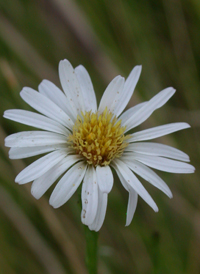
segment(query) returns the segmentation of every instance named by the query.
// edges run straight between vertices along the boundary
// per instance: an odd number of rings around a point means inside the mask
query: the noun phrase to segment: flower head
[[[39,86],[39,92],[27,87],[23,88],[20,94],[23,100],[39,113],[23,110],[14,109],[5,111],[4,117],[17,122],[41,129],[40,131],[28,131],[12,134],[5,139],[5,145],[11,147],[8,156],[12,159],[20,159],[42,154],[48,153],[31,164],[19,173],[15,180],[18,184],[24,184],[33,181],[31,191],[33,196],[38,199],[44,194],[59,177],[61,178],[56,185],[50,197],[50,204],[55,208],[59,207],[69,200],[82,182],[82,204],[81,221],[92,230],[98,231],[102,226],[105,216],[107,204],[107,197],[113,186],[113,175],[111,167],[115,170],[122,184],[129,194],[126,225],[129,225],[132,220],[137,204],[138,195],[142,197],[154,210],[158,211],[156,204],[135,175],[140,176],[162,191],[168,196],[172,197],[171,191],[162,179],[149,167],[168,172],[177,173],[194,173],[194,167],[187,163],[190,158],[181,151],[166,145],[149,142],[144,142],[176,131],[190,127],[187,123],[174,123],[156,127],[129,134],[126,133],[143,122],[157,109],[164,105],[175,92],[174,88],[166,88],[156,95],[150,100],[135,106],[122,113],[127,105],[133,93],[141,72],[141,66],[135,66],[126,80],[120,76],[115,77],[107,87],[97,109],[96,97],[90,77],[85,68],[81,65],[74,69],[67,59],[59,63],[59,76],[64,93],[50,81],[43,80]]]
[[[121,126],[121,121],[117,121],[117,117],[113,117],[112,113],[108,111],[107,106],[101,115],[97,112],[93,113],[89,112],[82,113],[82,117],[78,117],[76,122],[73,128],[73,133],[69,137],[69,141],[71,141],[71,146],[75,149],[76,153],[83,156],[88,164],[95,167],[100,166],[105,166],[109,165],[112,160],[120,155],[121,155],[128,143],[126,140],[128,136],[123,135],[126,128]]]

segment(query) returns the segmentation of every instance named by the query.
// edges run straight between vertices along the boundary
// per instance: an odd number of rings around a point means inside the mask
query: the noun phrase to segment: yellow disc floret
[[[106,108],[102,114],[89,112],[82,113],[82,116],[78,116],[73,128],[73,133],[69,136],[68,140],[71,144],[76,153],[82,155],[86,160],[88,164],[95,166],[99,165],[104,166],[108,165],[115,157],[119,157],[127,146],[129,144],[125,141],[130,137],[124,135],[125,129],[127,127],[121,127],[121,121],[117,121],[117,118],[110,112]]]

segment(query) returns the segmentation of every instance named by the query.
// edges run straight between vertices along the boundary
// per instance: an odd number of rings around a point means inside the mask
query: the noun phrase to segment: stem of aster
[[[98,236],[98,232],[92,231],[86,226],[85,227],[86,246],[86,264],[88,269],[88,273],[91,274],[97,274],[97,246]]]

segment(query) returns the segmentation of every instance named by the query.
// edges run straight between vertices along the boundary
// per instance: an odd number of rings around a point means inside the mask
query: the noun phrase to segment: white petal
[[[129,75],[125,82],[123,90],[120,94],[120,97],[117,104],[116,103],[115,111],[115,115],[118,117],[122,112],[124,110],[133,94],[135,87],[139,79],[141,73],[142,67],[143,66],[135,66]]]
[[[11,110],[7,110],[5,111],[3,116],[8,119],[27,125],[42,129],[66,135],[69,135],[69,130],[65,127],[63,126],[59,123],[49,118],[44,116],[37,113],[32,112],[24,110],[17,109],[13,109]]]
[[[172,123],[160,126],[155,127],[137,132],[130,135],[132,137],[127,141],[130,142],[134,142],[138,141],[149,140],[167,135],[168,134],[178,131],[183,129],[190,128],[190,125],[186,123],[180,122],[182,123]]]
[[[98,200],[98,186],[96,176],[96,172],[94,167],[89,165],[87,170],[83,181],[81,199],[82,197],[82,206],[81,219],[83,224],[88,225],[92,224],[93,223],[97,212]]]
[[[70,129],[73,127],[73,122],[72,122],[70,117],[59,107],[44,95],[30,88],[26,87],[25,86],[20,93],[20,95],[24,101],[37,111],[54,120],[62,124]]]
[[[193,173],[195,169],[192,165],[185,163],[164,158],[155,156],[144,155],[135,153],[133,153],[133,158],[137,160],[150,167],[154,168],[158,170],[174,173]]]
[[[108,110],[116,115],[115,110],[116,106],[120,103],[121,94],[123,90],[124,86],[124,78],[120,76],[117,76],[112,80],[106,89],[101,99],[98,111],[101,113],[105,110],[106,106]]]
[[[39,92],[44,95],[52,101],[59,107],[72,119],[74,123],[77,117],[76,112],[72,108],[69,100],[61,90],[55,85],[51,82],[47,80],[43,80],[40,84],[38,88]]]
[[[170,189],[169,188],[165,182],[152,170],[143,164],[137,161],[133,160],[131,154],[129,157],[127,156],[122,157],[123,162],[134,172],[140,176],[154,186],[162,191],[170,198],[174,197],[173,196]]]
[[[15,180],[15,182],[19,183],[20,184],[24,184],[34,180],[40,177],[41,176],[55,165],[60,161],[66,156],[66,152],[64,151],[62,151],[58,150],[60,151],[55,151],[48,154],[42,157],[34,162],[28,166],[18,174]]]
[[[76,112],[76,116],[81,113],[81,111],[85,112],[85,108],[82,94],[79,83],[74,70],[72,66],[69,61],[65,59],[66,60],[60,61],[59,66],[59,75],[61,84],[64,91],[67,97],[70,102],[72,107]]]
[[[97,110],[97,106],[96,97],[93,86],[92,82],[88,73],[86,69],[81,65],[80,65],[74,69],[79,82],[83,97],[85,107],[85,111],[89,111],[96,112]]]
[[[131,192],[129,191],[134,190],[130,185],[130,184],[127,183],[127,182],[122,175],[117,169],[117,165],[113,162],[112,161],[112,166],[115,170],[123,187],[127,190],[125,191]]]
[[[164,105],[175,92],[176,91],[172,88],[167,88],[163,90],[156,95],[150,100],[141,108],[130,117],[122,126],[126,126],[126,132],[131,129],[135,127],[143,122],[157,109]],[[125,115],[126,114],[122,114],[121,118],[123,121],[123,115]]]
[[[149,204],[149,205],[153,210],[157,212],[158,211],[158,207],[157,206],[149,194],[137,178],[133,173],[128,167],[126,167],[128,166],[118,159],[115,159],[112,163],[112,165],[115,169],[117,173],[118,174],[119,174],[123,177],[127,184],[129,192],[132,188]]]
[[[111,190],[113,186],[113,181],[114,181],[112,172],[109,166],[103,166],[105,167],[97,166],[96,169],[97,179],[98,185],[102,193],[109,193]]]
[[[146,104],[149,102],[143,102],[139,104],[138,104],[131,108],[130,108],[123,113],[118,119],[119,120],[120,120],[122,125],[125,125],[126,124],[126,120],[127,122],[136,112]]]
[[[102,193],[99,189],[98,194],[98,207],[96,216],[94,221],[89,227],[90,230],[99,231],[101,227],[103,224],[105,217],[107,207],[107,203],[108,195],[107,193]]]
[[[124,187],[129,193],[128,205],[127,210],[126,222],[126,226],[128,226],[131,222],[133,218],[136,208],[138,199],[138,195],[136,191],[129,185],[125,179],[121,174],[120,172],[117,172],[117,174],[121,182]]]
[[[81,162],[79,162],[69,169],[66,173],[60,180],[53,191],[50,198],[49,203],[55,208],[57,208],[61,206],[68,201],[77,189],[82,181],[85,174],[86,168],[87,167],[85,163]]]
[[[12,159],[21,159],[30,157],[46,153],[52,151],[56,150],[57,149],[65,148],[66,150],[66,144],[60,144],[56,145],[33,147],[12,147],[9,151],[9,158]],[[69,152],[71,151],[69,148]]]
[[[74,164],[81,159],[79,155],[70,155],[66,157],[40,177],[38,179],[34,180],[32,185],[31,188],[31,192],[33,196],[37,199],[41,198],[41,197],[51,186],[66,170]]]
[[[67,138],[66,136],[55,133],[42,131],[24,131],[26,132],[21,132],[12,134],[5,138],[5,146],[8,147],[25,147],[44,146],[62,144],[67,142]]]
[[[130,225],[131,222],[133,218],[136,208],[138,199],[138,195],[136,191],[132,189],[132,190],[129,191],[128,207],[127,210],[126,225],[126,226]]]
[[[125,151],[131,151],[143,154],[148,155],[160,156],[174,159],[184,161],[189,161],[189,156],[183,152],[177,149],[170,146],[165,145],[157,143],[147,142],[143,142],[141,143],[134,143],[130,144],[126,147]]]

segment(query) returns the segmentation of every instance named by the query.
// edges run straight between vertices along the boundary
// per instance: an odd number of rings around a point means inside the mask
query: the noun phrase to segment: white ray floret
[[[118,101],[118,105],[117,103],[114,112],[116,116],[119,116],[125,108],[127,105],[134,92],[134,90],[141,74],[142,66],[135,66],[129,75],[125,82],[123,90],[120,95],[120,99]]]
[[[127,120],[125,121],[123,119],[123,113],[122,116],[119,118],[122,119],[122,125],[126,125],[126,132],[131,129],[139,125],[143,122],[157,109],[164,105],[172,96],[175,92],[176,91],[172,88],[168,88],[164,90],[163,90],[156,95],[150,100],[145,104]]]
[[[98,194],[98,206],[96,215],[94,220],[92,224],[90,225],[89,226],[90,230],[99,231],[104,221],[107,207],[108,194],[106,193],[102,193],[99,189]]]
[[[27,131],[23,132],[15,133],[6,137],[5,142],[5,146],[12,147],[32,147],[37,146],[54,145],[66,143],[67,138],[66,136],[55,133],[43,131]]]
[[[37,111],[54,120],[57,121],[63,125],[70,129],[72,128],[73,124],[70,117],[60,108],[53,102],[42,94],[30,88],[26,87],[20,92],[20,95],[24,101]]]
[[[127,211],[126,226],[130,225],[131,222],[133,218],[137,205],[138,200],[138,196],[137,192],[133,189],[130,189],[129,194],[128,204]]]
[[[152,170],[143,164],[137,161],[132,159],[131,157],[123,156],[122,159],[125,164],[134,172],[147,181],[162,191],[170,198],[172,198],[172,194],[171,191],[164,181]]]
[[[81,217],[82,223],[86,225],[90,225],[93,223],[96,216],[98,204],[98,188],[96,172],[95,168],[93,166],[89,166],[86,172],[83,182],[81,197],[82,201],[82,208]]]
[[[132,143],[123,151],[131,151],[136,152],[142,154],[148,155],[159,156],[170,158],[177,160],[184,161],[188,162],[190,160],[188,155],[185,153],[181,151],[170,146],[157,143],[148,142],[142,142],[140,143]]]
[[[55,145],[49,145],[34,147],[11,147],[9,151],[9,158],[12,159],[22,159],[38,155],[42,154],[56,150],[61,149],[65,149],[65,151],[69,150],[68,151],[70,154],[71,150],[70,148],[66,148],[66,145],[64,144],[57,144]]]
[[[178,131],[183,129],[190,128],[190,125],[186,123],[173,123],[165,125],[164,125],[144,130],[131,134],[130,133],[131,139],[130,137],[129,142],[133,142],[140,141],[149,140],[164,136],[171,133]]]
[[[76,115],[82,113],[80,112],[85,110],[85,106],[82,94],[78,80],[74,70],[72,66],[68,60],[64,60],[59,62],[59,71],[60,81],[63,89],[66,95],[69,99],[72,106],[76,114]]]
[[[115,169],[117,173],[119,173],[126,183],[129,190],[130,192],[130,189],[134,189],[144,200],[150,206],[151,206],[154,211],[158,211],[158,207],[157,206],[149,194],[137,178],[129,168],[123,162],[118,159],[116,159],[113,164],[113,166]]]
[[[105,166],[101,167],[102,166],[97,166],[96,168],[97,180],[99,187],[102,193],[109,193],[111,190],[113,186],[113,183],[114,181],[112,172],[109,166]]]
[[[77,162],[81,160],[82,159],[78,156],[80,155],[68,155],[70,156],[66,157],[60,161],[45,173],[41,176],[35,180],[33,182],[31,189],[31,194],[37,199],[41,198],[42,196],[51,186],[65,171]]]
[[[115,107],[120,103],[121,96],[120,95],[122,94],[124,86],[124,82],[125,82],[124,78],[120,76],[118,76],[114,78],[108,86],[105,91],[100,102],[99,109],[98,109],[101,114],[105,109],[107,107],[109,111],[115,114],[116,115],[115,111]]]
[[[49,202],[54,208],[58,208],[69,200],[79,186],[83,179],[85,174],[86,169],[86,165],[82,162],[79,162],[69,169],[66,173],[61,179],[56,186],[54,190],[51,195]]]
[[[174,173],[193,173],[194,171],[194,167],[191,165],[187,163],[177,161],[165,158],[163,158],[158,156],[144,155],[137,153],[133,153],[133,155],[132,156],[137,160],[150,167],[163,171]]]
[[[48,98],[64,111],[73,121],[74,123],[77,115],[76,114],[73,110],[71,106],[70,102],[67,96],[65,96],[63,92],[51,82],[47,80],[43,80],[38,87],[39,92]]]
[[[86,69],[81,65],[80,65],[74,69],[79,82],[85,104],[85,111],[89,111],[96,112],[97,110],[97,105],[96,98],[93,86],[89,75]]]
[[[165,104],[176,91],[171,87],[164,89],[148,101],[138,104],[123,112],[133,94],[141,73],[142,66],[135,66],[126,80],[121,76],[116,76],[107,87],[98,106],[92,82],[86,69],[81,64],[74,69],[68,60],[62,60],[59,64],[59,76],[63,91],[47,80],[43,80],[38,87],[39,92],[27,87],[23,88],[20,94],[25,103],[40,113],[25,110],[13,109],[4,112],[4,117],[19,123],[39,129],[40,130],[26,131],[12,134],[5,138],[5,146],[10,147],[9,154],[10,159],[20,159],[45,154],[21,171],[14,180],[21,185],[33,181],[31,191],[33,196],[38,200],[55,183],[55,187],[50,197],[49,203],[56,209],[68,201],[81,184],[81,199],[82,203],[81,220],[83,224],[88,226],[90,230],[98,231],[104,222],[109,194],[113,187],[114,179],[111,167],[115,170],[123,186],[129,194],[126,218],[126,226],[130,224],[135,213],[139,195],[154,211],[158,211],[157,205],[136,176],[136,174],[172,198],[172,194],[168,186],[151,168],[172,173],[191,173],[195,170],[193,166],[189,164],[189,156],[181,151],[166,145],[146,141],[160,137],[190,127],[187,123],[173,123],[144,130],[127,135],[128,131],[143,123],[153,112]]]
[[[50,153],[37,160],[28,166],[19,173],[14,181],[20,184],[24,184],[28,182],[32,181],[40,177],[41,176],[55,165],[60,161],[66,156],[66,154],[65,150],[59,150]]]
[[[126,226],[128,226],[131,222],[132,220],[137,206],[138,196],[137,192],[129,185],[128,184],[124,178],[118,170],[116,169],[117,174],[123,186],[129,193],[128,205],[127,209],[126,220]]]
[[[37,113],[32,112],[24,110],[14,109],[12,110],[8,110],[4,112],[4,118],[6,118],[23,124],[38,128],[40,129],[49,131],[65,135],[69,135],[69,130],[61,124],[49,118],[44,116]]]

